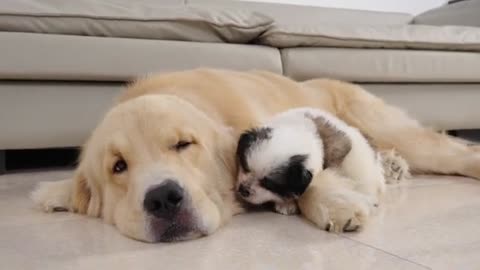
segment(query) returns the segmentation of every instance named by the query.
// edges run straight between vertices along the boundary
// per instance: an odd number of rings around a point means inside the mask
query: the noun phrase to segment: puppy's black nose
[[[153,188],[146,193],[144,201],[144,209],[149,213],[157,217],[167,218],[170,217],[176,213],[182,204],[184,197],[184,191],[175,181],[171,180],[167,180],[157,187]]]
[[[245,198],[250,196],[250,192],[248,188],[244,185],[240,185],[238,189],[238,193],[243,197],[245,197]]]

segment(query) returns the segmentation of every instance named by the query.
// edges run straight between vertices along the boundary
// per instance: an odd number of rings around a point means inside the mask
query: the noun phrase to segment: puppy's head
[[[93,216],[98,216],[113,224],[123,233],[130,237],[149,242],[181,240],[194,238],[214,232],[235,210],[234,195],[232,191],[234,184],[235,167],[234,156],[235,142],[232,135],[222,129],[204,114],[189,103],[173,96],[155,95],[146,95],[126,101],[114,107],[106,116],[93,133],[85,148],[74,181],[72,205],[75,211]]]
[[[236,155],[239,164],[239,168],[237,184],[237,193],[246,201],[253,204],[260,204],[268,202],[280,202],[300,196],[307,188],[312,179],[312,174],[317,171],[322,162],[321,151],[316,151],[322,144],[318,141],[318,137],[311,133],[286,126],[287,127],[264,127],[252,129],[245,132],[239,138]]]

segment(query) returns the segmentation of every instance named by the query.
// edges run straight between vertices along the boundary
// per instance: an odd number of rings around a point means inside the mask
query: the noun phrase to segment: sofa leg
[[[6,151],[4,150],[0,150],[0,175],[5,174],[6,172]]]

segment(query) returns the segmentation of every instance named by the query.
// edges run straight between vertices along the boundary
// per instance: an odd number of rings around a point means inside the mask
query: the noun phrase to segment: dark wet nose
[[[244,185],[240,185],[238,189],[238,193],[243,197],[245,198],[250,196],[250,192],[248,188]]]
[[[184,199],[184,191],[175,181],[171,180],[166,180],[165,182],[158,186],[148,191],[145,196],[144,203],[144,209],[149,213],[157,217],[167,218],[177,213],[178,210],[181,206]]]

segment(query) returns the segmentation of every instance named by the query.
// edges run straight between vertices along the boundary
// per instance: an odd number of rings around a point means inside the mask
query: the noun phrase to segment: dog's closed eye
[[[179,140],[176,144],[172,146],[173,149],[177,151],[181,151],[186,149],[194,143],[193,141]]]
[[[265,177],[260,180],[260,186],[261,186],[266,189],[283,197],[285,196],[289,196],[290,192],[290,191],[287,186],[283,179],[271,178],[269,177]]]

